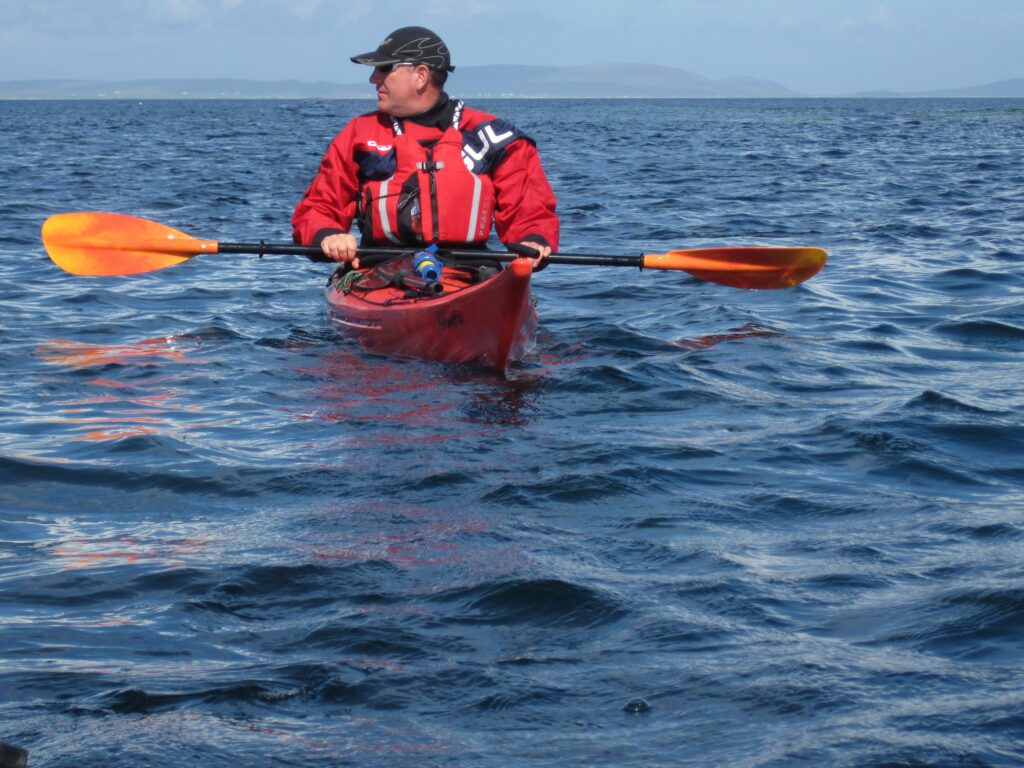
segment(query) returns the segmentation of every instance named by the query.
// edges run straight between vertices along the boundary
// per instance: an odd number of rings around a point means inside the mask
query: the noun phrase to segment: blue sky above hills
[[[489,0],[151,0],[36,0],[0,4],[0,80],[59,79],[215,78],[288,79],[358,82],[368,73],[347,60],[350,55],[371,49],[394,27],[409,24],[429,25],[447,39],[456,65],[517,64],[562,65],[625,62],[673,66],[713,78],[744,76],[773,80],[801,93],[826,95],[876,90],[921,91],[977,85],[1024,75],[1024,3],[1019,0],[772,0],[648,0],[643,4],[587,0],[518,0],[514,3]]]

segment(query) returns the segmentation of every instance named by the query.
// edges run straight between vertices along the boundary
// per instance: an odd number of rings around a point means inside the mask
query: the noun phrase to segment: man
[[[494,225],[503,244],[522,243],[539,252],[535,265],[557,248],[559,229],[555,197],[546,178],[534,142],[509,123],[449,98],[443,89],[448,73],[454,71],[446,45],[434,32],[421,27],[404,27],[390,34],[374,51],[351,58],[353,62],[375,67],[368,81],[377,89],[377,110],[352,119],[330,144],[313,181],[292,215],[293,237],[296,243],[319,245],[325,261],[348,262],[358,268],[356,237],[350,233],[353,222],[358,221],[363,245],[409,245],[410,249],[432,243],[450,247],[483,247]]]

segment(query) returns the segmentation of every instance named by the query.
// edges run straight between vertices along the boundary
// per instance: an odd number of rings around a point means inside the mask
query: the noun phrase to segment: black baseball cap
[[[425,65],[435,70],[452,72],[456,68],[451,65],[448,48],[437,34],[423,27],[413,26],[397,29],[385,38],[375,51],[351,57],[351,62],[373,66],[401,63],[405,62]]]

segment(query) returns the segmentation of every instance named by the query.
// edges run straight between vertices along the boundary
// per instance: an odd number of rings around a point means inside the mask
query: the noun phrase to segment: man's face
[[[377,89],[378,109],[385,113],[400,117],[421,113],[424,89],[429,77],[429,69],[423,65],[402,64],[374,68],[369,80]]]

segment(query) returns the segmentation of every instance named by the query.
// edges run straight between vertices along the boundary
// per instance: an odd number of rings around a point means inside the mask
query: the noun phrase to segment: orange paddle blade
[[[200,253],[217,253],[217,241],[200,240],[156,222],[120,214],[93,212],[80,212],[56,215],[47,219],[42,228],[43,243],[51,259],[65,271],[77,275],[100,276],[133,275],[160,269],[178,264]]]
[[[644,254],[643,268],[685,271],[700,279],[733,287],[748,289],[778,289],[792,287],[805,281],[821,270],[828,258],[825,250],[813,247],[725,247],[676,251],[660,254]]]

